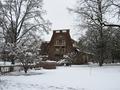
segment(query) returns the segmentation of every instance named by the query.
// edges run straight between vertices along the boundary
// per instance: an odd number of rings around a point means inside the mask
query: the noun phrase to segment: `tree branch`
[[[103,22],[104,26],[115,27],[119,27],[120,29],[120,25],[114,24],[104,24]]]

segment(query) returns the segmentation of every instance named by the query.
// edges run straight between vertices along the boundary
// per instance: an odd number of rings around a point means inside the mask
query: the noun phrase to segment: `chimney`
[[[60,33],[62,33],[62,30],[60,30]]]
[[[53,33],[56,33],[56,31],[53,31]]]
[[[66,32],[69,33],[69,29],[67,29]]]

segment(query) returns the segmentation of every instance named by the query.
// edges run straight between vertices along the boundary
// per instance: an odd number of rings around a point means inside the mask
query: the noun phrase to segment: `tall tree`
[[[45,15],[45,10],[42,9],[43,4],[42,0],[6,0],[4,1],[0,1],[0,13],[2,21],[0,23],[1,23],[0,26],[2,30],[3,36],[4,34],[5,39],[9,39],[8,38],[11,40],[5,40],[7,41],[14,44],[17,44],[21,39],[22,38],[29,32],[32,31],[32,32],[34,31],[38,32],[36,31],[43,31],[41,30],[47,31],[49,28],[49,23],[50,25],[49,21],[45,20],[43,17],[44,13]]]
[[[0,1],[0,15],[1,19],[0,24],[0,28],[2,31],[1,30],[0,34],[1,32],[4,37],[4,40],[6,44],[9,43],[14,44],[12,45],[13,47],[13,51],[14,49],[17,45],[17,44],[22,43],[23,43],[24,40],[25,42],[25,38],[27,39],[29,39],[25,37],[29,37],[27,36],[31,34],[31,35],[34,34],[34,36],[39,34],[37,33],[42,33],[42,31],[46,31],[46,32],[50,29],[49,27],[50,23],[49,21],[44,19],[43,15],[47,14],[46,13],[46,11],[42,9],[43,5],[43,0],[2,0],[4,1]],[[12,63],[14,63],[14,60],[12,60]]]
[[[108,0],[80,0],[76,3],[78,3],[78,6],[77,7],[73,9],[68,9],[71,11],[72,11],[78,15],[78,18],[81,17],[84,19],[84,26],[83,24],[79,26],[83,26],[89,30],[93,29],[96,32],[97,36],[97,40],[95,48],[96,48],[97,53],[95,53],[98,58],[97,57],[100,66],[102,66],[102,65],[104,61],[104,50],[105,46],[103,32],[104,28],[104,24],[103,24],[105,21],[105,16],[108,9],[111,4],[112,3]]]

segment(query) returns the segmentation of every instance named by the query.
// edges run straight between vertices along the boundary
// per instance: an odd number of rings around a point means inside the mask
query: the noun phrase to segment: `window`
[[[58,54],[60,53],[60,49],[59,48],[55,48],[55,53]]]
[[[54,50],[57,52],[59,52],[59,49],[57,48]]]
[[[63,41],[62,39],[62,43],[60,44],[65,45],[66,44],[64,39]]]
[[[61,52],[64,53],[65,53],[65,47],[62,47]]]
[[[55,45],[60,45],[65,46],[66,45],[65,40],[56,40],[55,43]]]
[[[58,45],[59,43],[59,41],[57,39],[55,42],[55,45]]]

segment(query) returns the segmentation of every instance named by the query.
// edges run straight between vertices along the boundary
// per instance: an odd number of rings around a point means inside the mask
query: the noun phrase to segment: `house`
[[[88,62],[92,62],[92,61],[94,57],[95,56],[91,53],[83,51],[78,51],[76,55],[76,56],[72,62],[74,64],[78,64],[76,65],[83,64],[88,64]]]
[[[77,42],[71,38],[70,34],[70,30],[68,29],[63,29],[61,30],[55,30],[54,29],[53,34],[50,41],[48,42],[44,42],[42,43],[40,49],[41,47],[40,52],[40,54],[44,61],[45,60],[52,60],[59,61],[59,60],[64,58],[64,56],[69,54],[70,53],[74,52],[76,53],[76,57],[74,61],[73,60],[73,64],[83,64],[88,62],[88,54],[84,52],[80,52],[80,51],[76,49],[78,49],[77,44]]]
[[[73,40],[71,38],[70,34],[70,30],[68,29],[63,29],[61,30],[54,30],[53,33],[52,37],[50,41],[51,42],[43,42],[41,46],[41,53],[42,55],[46,55],[47,54],[49,59],[56,60],[61,59],[59,58],[63,58],[64,55],[68,53],[73,51],[74,49],[73,44]]]

